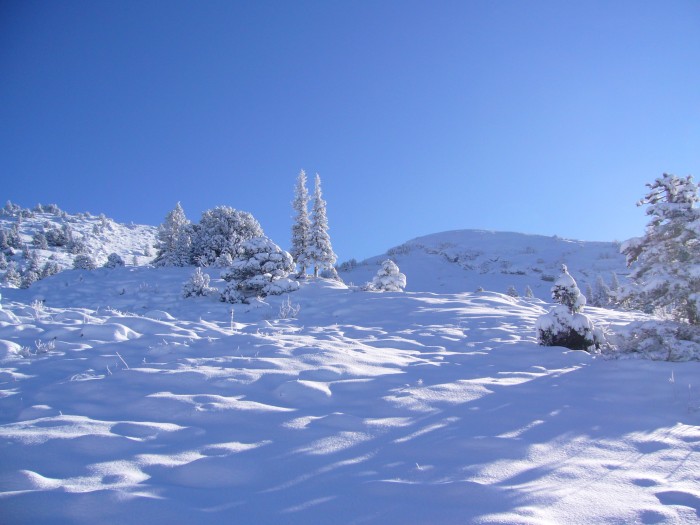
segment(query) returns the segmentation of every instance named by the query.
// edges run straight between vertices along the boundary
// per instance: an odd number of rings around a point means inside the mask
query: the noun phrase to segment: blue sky
[[[158,224],[179,200],[191,220],[197,221],[203,210],[222,204],[254,213],[270,238],[289,248],[294,181],[300,169],[321,174],[334,247],[341,260],[369,257],[416,236],[452,229],[473,228],[546,234],[589,240],[621,240],[642,234],[647,218],[634,204],[644,194],[645,184],[665,172],[700,177],[700,4],[696,1],[348,1],[12,1],[0,2],[0,198],[26,206],[53,202],[70,212],[103,212],[119,221]]]

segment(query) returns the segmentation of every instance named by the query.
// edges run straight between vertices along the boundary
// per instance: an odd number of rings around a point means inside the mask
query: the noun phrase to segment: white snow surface
[[[639,360],[606,360],[583,352],[536,345],[534,324],[551,304],[489,292],[435,290],[377,294],[357,291],[337,282],[308,279],[296,293],[233,307],[212,297],[180,298],[192,268],[128,267],[90,271],[69,270],[34,284],[29,290],[3,289],[3,315],[0,319],[0,521],[4,524],[338,524],[487,524],[700,523],[700,370],[697,362],[674,363]],[[598,326],[614,327],[638,317],[590,307],[586,312]],[[418,281],[421,257],[399,263],[410,283]],[[297,306],[292,316],[281,314],[286,300]],[[212,285],[222,289],[225,283],[212,274]]]
[[[607,284],[611,283],[613,271],[623,284],[629,270],[617,243],[573,240],[552,236],[478,230],[456,230],[419,237],[389,250],[386,254],[365,260],[350,270],[339,269],[344,282],[358,285],[372,280],[388,255],[397,263],[407,280],[406,291],[429,291],[439,293],[451,293],[472,292],[480,288],[505,293],[512,285],[520,295],[525,295],[525,287],[529,285],[537,298],[551,301],[551,289],[556,278],[561,274],[561,264],[565,264],[583,292],[587,284],[594,286],[599,275]]]

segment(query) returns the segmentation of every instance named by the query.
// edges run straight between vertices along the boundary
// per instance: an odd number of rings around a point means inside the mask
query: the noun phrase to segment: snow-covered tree
[[[591,320],[581,312],[586,304],[586,298],[581,293],[575,281],[568,271],[565,265],[563,265],[561,274],[552,287],[552,298],[561,304],[556,306],[548,313],[537,319],[536,328],[539,344],[546,346],[561,346],[572,349],[592,350],[598,347],[602,341],[602,335],[595,328]]]
[[[668,314],[678,321],[695,325],[700,324],[700,209],[696,206],[700,198],[698,187],[690,176],[683,178],[668,174],[647,185],[650,191],[637,205],[649,205],[645,213],[651,218],[643,237],[631,239],[622,244],[621,252],[626,255],[628,264],[633,267],[630,277],[632,284],[626,291],[626,298],[630,300],[632,305]]]
[[[506,294],[509,296],[514,297],[519,297],[519,295],[515,286],[513,285],[511,285],[507,290]]]
[[[47,240],[45,236],[41,231],[37,231],[33,236],[33,244],[35,248],[42,249],[48,249],[48,244]]]
[[[22,273],[20,288],[26,289],[41,278],[41,270],[38,256],[36,252],[32,251],[28,259],[28,264]]]
[[[18,288],[21,284],[21,276],[17,269],[17,265],[14,261],[10,261],[6,272],[3,278],[3,282],[4,286]]]
[[[41,279],[47,278],[60,272],[60,268],[56,260],[50,258],[44,265],[41,272]]]
[[[605,308],[609,306],[611,302],[612,293],[610,289],[603,279],[599,274],[596,279],[595,285],[592,291],[591,304],[595,306]]]
[[[292,229],[292,245],[290,252],[295,263],[299,265],[299,275],[304,277],[308,264],[311,229],[311,223],[308,213],[308,206],[309,196],[306,184],[306,173],[302,169],[299,174],[295,188],[295,197],[292,204],[295,214]]]
[[[526,285],[524,293],[525,298],[529,299],[533,299],[535,297],[533,292],[530,286],[528,285]]]
[[[125,266],[125,262],[121,256],[116,253],[110,253],[108,258],[104,265],[105,268],[112,268],[123,267]]]
[[[186,298],[196,296],[208,296],[218,292],[216,288],[210,286],[210,276],[202,271],[201,267],[197,267],[195,271],[191,276],[189,281],[184,284],[183,289],[183,297]]]
[[[295,267],[293,260],[290,254],[279,247],[267,237],[259,236],[242,242],[237,248],[233,263],[229,269],[222,273],[222,278],[229,283],[221,295],[221,301],[234,303],[247,301],[250,297],[263,297],[269,295],[278,295],[298,289],[299,285],[296,281],[288,279],[288,275],[294,271]]]
[[[309,248],[307,263],[314,265],[314,276],[318,278],[319,270],[326,269],[331,270],[337,259],[331,245],[330,237],[328,233],[329,228],[326,211],[326,202],[322,197],[320,176],[316,173],[315,182],[315,188],[313,198],[312,218]]]
[[[189,265],[191,261],[191,246],[192,242],[191,238],[192,232],[190,222],[186,217],[183,209],[179,201],[175,208],[167,214],[163,223],[159,226],[157,236],[157,255],[154,262],[156,266],[173,266],[180,267]]]
[[[4,252],[0,251],[0,270],[4,270],[7,269],[8,263],[7,259]]]
[[[399,268],[394,261],[388,259],[383,261],[380,269],[371,282],[367,284],[367,289],[375,291],[380,291],[399,292],[404,291],[406,284],[406,278],[405,274],[401,273]]]
[[[199,224],[195,226],[192,244],[193,259],[200,264],[213,264],[218,258],[227,253],[235,259],[238,247],[244,241],[264,235],[262,228],[252,214],[225,206],[220,206],[203,213]]]
[[[73,269],[95,270],[97,266],[94,260],[90,255],[86,254],[78,254],[74,259],[73,264]]]

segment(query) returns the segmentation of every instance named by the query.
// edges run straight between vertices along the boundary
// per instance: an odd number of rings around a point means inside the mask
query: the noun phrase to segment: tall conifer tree
[[[295,263],[299,265],[299,275],[304,277],[309,262],[308,258],[311,232],[311,222],[309,218],[308,209],[309,194],[306,185],[306,174],[304,170],[300,170],[295,188],[295,197],[292,204],[295,212],[294,223],[292,227],[292,245],[290,251]]]
[[[329,227],[326,212],[326,202],[322,197],[320,176],[316,173],[313,199],[313,209],[308,262],[314,265],[314,277],[318,277],[319,270],[326,269],[331,270],[337,258],[332,248],[330,238],[328,231]]]

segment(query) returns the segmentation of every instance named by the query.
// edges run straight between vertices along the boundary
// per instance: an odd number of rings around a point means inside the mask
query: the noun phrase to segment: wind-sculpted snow
[[[81,524],[378,523],[417,524],[510,523],[697,523],[700,519],[700,407],[698,363],[669,363],[632,360],[609,361],[583,352],[536,345],[534,323],[549,305],[490,292],[453,294],[355,292],[336,282],[309,280],[288,299],[300,307],[294,319],[280,318],[281,296],[253,305],[228,305],[206,297],[182,299],[178,292],[191,271],[184,268],[64,272],[26,290],[8,290],[3,300],[4,316],[0,321],[0,522],[9,524],[74,523]],[[635,316],[590,308],[596,325],[625,323]]]

